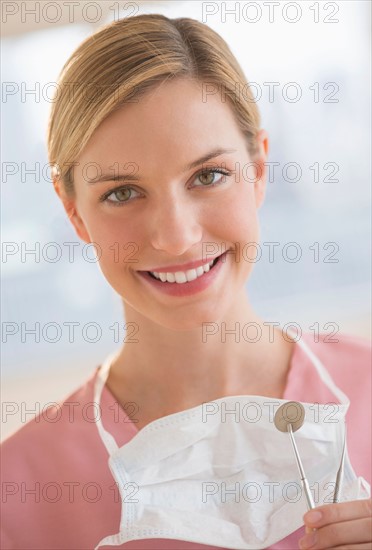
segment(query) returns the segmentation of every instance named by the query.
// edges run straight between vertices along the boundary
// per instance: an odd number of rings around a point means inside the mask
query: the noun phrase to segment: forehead
[[[243,144],[244,137],[238,126],[229,102],[221,95],[221,91],[209,85],[207,90],[213,92],[206,96],[206,84],[184,79],[178,79],[174,81],[162,83],[135,101],[124,105],[106,118],[93,135],[81,156],[82,161],[94,160],[102,164],[113,162],[135,162],[150,166],[160,160],[179,161],[182,165],[217,146],[229,148]]]

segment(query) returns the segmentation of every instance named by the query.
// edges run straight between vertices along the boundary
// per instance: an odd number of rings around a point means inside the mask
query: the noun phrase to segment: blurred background
[[[62,399],[85,381],[107,355],[119,347],[124,334],[121,301],[106,282],[93,255],[75,235],[50,182],[46,148],[46,128],[55,83],[65,61],[84,38],[109,21],[142,13],[162,13],[170,17],[190,17],[208,24],[226,40],[244,70],[262,114],[262,126],[269,132],[271,168],[266,200],[260,212],[262,254],[246,287],[253,305],[268,322],[297,322],[303,332],[312,332],[316,325],[321,333],[348,333],[370,339],[370,173],[371,165],[370,98],[370,2],[357,0],[336,2],[208,2],[172,0],[135,2],[2,2],[1,76],[2,80],[2,264],[1,312],[2,316],[2,390],[3,412],[13,406],[14,413],[2,416],[2,440],[48,403]],[[270,262],[268,243],[278,243]],[[300,251],[299,261],[292,261]]]

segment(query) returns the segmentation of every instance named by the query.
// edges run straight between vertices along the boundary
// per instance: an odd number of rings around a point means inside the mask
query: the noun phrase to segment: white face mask
[[[97,427],[110,456],[109,466],[120,491],[122,500],[120,531],[101,540],[94,550],[103,545],[119,545],[133,540],[154,539],[172,539],[238,550],[249,549],[264,549],[283,539],[303,525],[303,514],[307,511],[306,499],[302,489],[289,435],[277,430],[273,421],[275,412],[286,400],[243,395],[226,397],[158,419],[145,426],[126,444],[120,448],[98,419]],[[341,402],[333,407],[318,404],[302,403],[305,409],[305,423],[295,434],[298,449],[316,506],[332,502],[335,480],[341,457],[345,427],[344,420],[349,404],[348,398],[335,384],[324,367],[300,339],[298,343],[309,356],[323,381]],[[370,486],[364,479],[356,476],[346,450],[343,483],[339,501],[370,497]],[[99,371],[95,391],[95,402],[99,401],[113,355],[111,355]]]

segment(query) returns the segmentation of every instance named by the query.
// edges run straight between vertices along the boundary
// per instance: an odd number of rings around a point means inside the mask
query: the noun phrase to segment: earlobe
[[[63,205],[65,211],[76,232],[80,239],[87,243],[92,242],[86,229],[83,221],[76,211],[75,205],[75,201],[72,199],[67,197],[60,183],[57,179],[53,179],[53,185],[56,192]]]
[[[74,206],[67,206],[65,208],[68,216],[78,236],[86,243],[90,243],[91,240],[87,231],[85,225],[83,221],[77,212]]]
[[[79,237],[87,244],[91,242],[91,240],[86,230],[84,225],[79,218],[80,222],[79,224],[75,222],[76,223],[72,222],[74,226],[76,232]]]
[[[261,129],[258,134],[257,137],[258,153],[255,162],[257,166],[256,178],[255,185],[255,192],[256,206],[258,210],[261,207],[264,201],[266,192],[266,162],[268,151],[268,135],[265,130]]]
[[[261,129],[258,134],[258,138],[259,142],[261,144],[263,155],[264,153],[265,159],[268,155],[269,147],[269,140],[267,132],[263,129]]]
[[[83,221],[79,215],[76,211],[74,207],[70,207],[69,211],[66,210],[66,211],[71,222],[78,236],[86,243],[90,243],[91,241],[90,237],[85,227],[85,225]]]
[[[266,180],[261,178],[256,184],[255,189],[256,208],[259,209],[262,205],[264,201],[266,192]]]

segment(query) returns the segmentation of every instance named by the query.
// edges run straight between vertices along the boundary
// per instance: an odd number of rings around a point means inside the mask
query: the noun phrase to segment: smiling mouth
[[[170,273],[171,272],[164,273],[160,273],[148,271],[147,272],[152,278],[159,282],[167,284],[184,284],[195,280],[202,277],[214,267],[219,260],[223,254],[209,262],[195,269],[191,269],[186,271],[181,271]]]

